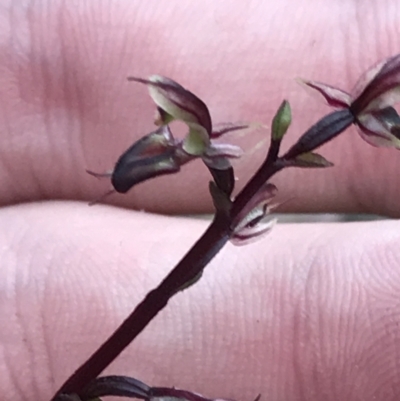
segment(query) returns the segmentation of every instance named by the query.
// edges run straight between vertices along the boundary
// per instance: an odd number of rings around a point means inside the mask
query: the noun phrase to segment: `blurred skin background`
[[[282,146],[285,150],[311,125],[330,110],[319,96],[311,96],[294,81],[299,76],[350,90],[364,70],[379,60],[399,52],[399,9],[396,1],[224,1],[68,1],[0,1],[0,238],[0,239],[0,387],[3,400],[48,400],[64,380],[105,340],[149,290],[164,277],[206,228],[207,222],[175,216],[213,212],[208,189],[209,173],[199,161],[185,166],[178,175],[161,178],[136,187],[127,195],[113,195],[105,205],[86,206],[109,188],[109,183],[89,177],[84,170],[107,171],[130,144],[153,129],[154,106],[144,86],[126,82],[127,75],[146,77],[155,73],[173,78],[207,102],[214,122],[253,121],[268,124],[283,98],[290,100],[294,120]],[[228,245],[208,267],[200,283],[178,295],[106,373],[131,375],[151,385],[181,387],[209,396],[251,401],[259,392],[267,400],[399,400],[400,310],[399,223],[395,220],[373,222],[288,224],[276,227],[268,237],[241,249]],[[279,199],[287,200],[279,212],[356,213],[398,217],[400,153],[396,150],[371,148],[352,128],[319,151],[336,166],[322,170],[288,169],[271,181],[279,188]],[[232,139],[248,153],[234,165],[240,189],[262,161],[267,147],[268,130],[257,130]]]

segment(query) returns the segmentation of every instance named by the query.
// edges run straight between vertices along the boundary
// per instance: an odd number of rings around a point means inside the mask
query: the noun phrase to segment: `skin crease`
[[[154,109],[145,88],[125,81],[126,75],[145,76],[156,73],[174,78],[205,100],[215,122],[243,120],[268,122],[284,96],[293,106],[294,123],[283,145],[286,149],[305,129],[329,111],[321,99],[314,98],[293,83],[298,76],[325,82],[349,91],[361,73],[373,63],[399,51],[398,29],[399,9],[396,1],[342,1],[335,4],[316,2],[211,1],[191,2],[140,0],[134,2],[26,1],[3,0],[0,4],[0,198],[0,254],[0,387],[2,400],[46,400],[84,359],[100,344],[185,253],[206,227],[206,222],[140,213],[108,206],[86,207],[109,186],[86,175],[84,169],[108,170],[122,151],[151,129]],[[267,400],[399,400],[400,308],[399,225],[396,221],[358,224],[317,224],[277,226],[267,238],[241,249],[228,245],[212,263],[197,286],[178,295],[106,373],[129,374],[151,385],[177,386],[211,396],[251,401],[259,392]],[[289,211],[355,211],[399,215],[397,173],[400,163],[398,151],[370,147],[351,129],[320,152],[336,165],[328,170],[291,169],[274,178],[282,199],[294,198],[284,206]],[[207,170],[196,162],[177,175],[141,185],[127,195],[108,198],[112,204],[165,213],[210,211]],[[259,131],[233,140],[250,153],[236,164],[239,189],[262,160],[266,148],[258,144],[269,134]],[[38,202],[60,199],[86,202]]]

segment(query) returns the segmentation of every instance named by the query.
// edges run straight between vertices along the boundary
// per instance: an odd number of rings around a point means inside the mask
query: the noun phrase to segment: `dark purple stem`
[[[195,278],[226,243],[229,238],[229,222],[226,218],[222,219],[217,216],[202,236],[178,264],[162,282],[158,287],[149,292],[141,303],[135,309],[132,313],[111,336],[62,386],[53,399],[56,400],[59,393],[75,393],[79,395],[85,385],[93,380],[113,361],[166,305],[168,301],[186,282]]]
[[[217,212],[211,224],[200,238],[183,258],[161,283],[158,287],[149,292],[144,299],[134,310],[131,314],[97,351],[65,382],[52,399],[52,401],[59,401],[63,395],[72,394],[82,395],[85,387],[99,376],[104,369],[140,334],[147,325],[167,304],[170,298],[199,276],[207,265],[226,243],[239,222],[240,214],[256,193],[272,176],[285,167],[284,160],[278,158],[280,142],[272,140],[267,157],[262,165],[253,177],[236,197],[228,214]],[[323,119],[304,134],[297,144],[288,151],[293,154],[310,146],[317,147],[328,141],[346,128],[352,121],[351,112],[335,112]],[[333,124],[333,128],[327,124],[330,120]],[[314,138],[315,134],[323,139]],[[324,130],[329,134],[324,136]],[[302,144],[304,137],[306,141]]]
[[[282,163],[275,163],[270,155],[270,151],[265,163],[260,168],[253,178],[240,193],[233,205],[232,216],[226,216],[218,213],[209,227],[191,249],[162,282],[159,286],[148,293],[144,299],[135,309],[132,313],[98,350],[62,385],[52,400],[57,400],[57,395],[75,393],[79,395],[84,387],[98,376],[134,339],[147,325],[167,304],[169,299],[190,280],[194,280],[211,260],[222,248],[227,243],[234,227],[230,226],[233,219],[241,210],[258,190],[262,184],[283,167]],[[279,149],[279,144],[271,145],[276,155]]]

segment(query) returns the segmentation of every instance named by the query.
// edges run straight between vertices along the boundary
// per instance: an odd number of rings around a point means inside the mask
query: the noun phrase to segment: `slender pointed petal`
[[[89,202],[88,204],[89,206],[93,206],[98,204],[102,202],[111,195],[117,192],[116,191],[115,189],[110,189],[102,195],[94,200]]]
[[[111,170],[107,171],[103,173],[99,173],[91,170],[86,169],[86,172],[90,175],[99,179],[104,178],[110,178],[112,175],[113,171]]]
[[[211,135],[211,138],[214,139],[221,137],[222,135],[236,131],[248,129],[253,129],[258,128],[262,125],[258,123],[248,123],[242,122],[244,123],[222,123],[214,124]]]
[[[330,106],[337,108],[346,108],[350,106],[351,102],[351,96],[346,92],[332,86],[321,83],[320,82],[304,80],[300,80],[300,82],[313,89],[317,90],[325,99]]]

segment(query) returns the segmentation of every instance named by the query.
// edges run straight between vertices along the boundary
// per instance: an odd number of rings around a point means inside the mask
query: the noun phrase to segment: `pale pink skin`
[[[105,172],[134,140],[151,130],[154,108],[144,86],[125,81],[128,75],[147,77],[155,73],[172,77],[206,101],[216,122],[243,120],[269,122],[284,97],[288,98],[293,106],[294,124],[284,143],[287,149],[302,132],[329,110],[318,95],[313,99],[293,81],[299,76],[350,90],[360,74],[373,63],[400,50],[397,0],[362,3],[355,1],[325,2],[285,0],[277,2],[144,0],[126,1],[26,1],[2,0],[0,10],[0,202],[5,206],[20,202],[59,198],[85,202],[34,203],[3,208],[0,213],[0,398],[5,401],[47,400],[70,374],[114,329],[151,288],[155,286],[206,228],[206,222],[150,215],[106,206],[88,207],[86,203],[105,192],[109,185],[85,174],[85,168]],[[131,375],[151,385],[180,387],[210,396],[252,401],[259,392],[265,400],[386,400],[400,399],[400,226],[396,221],[345,225],[295,225],[275,227],[270,235],[256,244],[238,248],[228,245],[210,266],[199,283],[178,296],[107,372]],[[390,149],[376,149],[363,142],[353,128],[320,152],[337,166],[324,170],[289,169],[272,181],[279,187],[281,199],[295,198],[283,206],[288,211],[350,211],[400,214],[399,200],[400,152]],[[207,171],[199,162],[186,166],[180,176],[165,177],[139,186],[127,195],[108,198],[110,203],[161,212],[211,211]],[[258,133],[237,139],[250,154],[236,164],[241,186],[262,160],[266,146],[255,147],[268,134]]]

